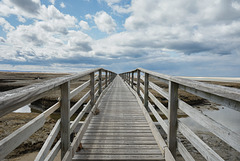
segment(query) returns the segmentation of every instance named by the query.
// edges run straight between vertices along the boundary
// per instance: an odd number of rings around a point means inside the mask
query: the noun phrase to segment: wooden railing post
[[[133,89],[134,79],[134,70],[132,73],[131,86]]]
[[[171,81],[169,81],[169,94],[168,109],[169,121],[168,119],[169,124],[168,133],[168,145],[171,152],[174,158],[176,158],[177,139],[177,118],[178,100],[178,84]]]
[[[91,107],[93,107],[95,102],[93,101],[95,101],[94,98],[95,91],[94,90],[94,84],[95,86],[94,81],[94,73],[93,71],[90,75],[90,96],[91,100],[90,103]]]
[[[112,72],[110,72],[110,82],[112,82]]]
[[[137,70],[137,94],[140,95],[140,70]]]
[[[130,71],[128,74],[128,83],[130,86]]]
[[[105,71],[105,87],[107,87],[108,79],[108,73],[109,72]]]
[[[144,90],[144,105],[147,110],[148,108],[148,93],[149,79],[149,74],[147,73],[145,73],[145,77],[144,86],[145,87]]]
[[[62,159],[69,148],[70,144],[70,83],[69,81],[61,85],[61,127],[61,157]]]
[[[102,91],[102,70],[100,68],[99,73],[99,92],[98,90],[99,97]]]

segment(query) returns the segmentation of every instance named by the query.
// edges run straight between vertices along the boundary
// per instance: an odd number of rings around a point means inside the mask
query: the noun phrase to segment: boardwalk
[[[179,160],[179,156],[186,160],[195,161],[195,155],[192,156],[190,152],[193,151],[207,160],[238,160],[240,149],[240,135],[224,125],[217,120],[215,120],[182,100],[179,96],[179,90],[184,91],[203,98],[225,107],[236,111],[240,111],[240,89],[226,87],[170,76],[140,68],[118,75],[111,71],[101,68],[92,69],[76,74],[67,76],[0,93],[0,118],[20,108],[46,96],[55,90],[60,90],[59,98],[57,102],[53,105],[26,124],[16,130],[11,134],[0,140],[0,160],[7,158],[10,153],[41,128],[42,128],[50,115],[55,111],[60,109],[61,117],[56,123],[39,152],[34,161],[52,161],[61,152],[61,161],[82,160],[161,160],[172,161]],[[216,152],[207,143],[199,137],[197,133],[181,120],[178,115],[178,110],[182,111],[190,118],[203,127],[210,133],[221,139],[223,153],[227,149],[228,153],[235,154],[231,159],[224,157]],[[158,124],[168,137],[163,138],[155,125]],[[86,80],[73,90],[74,83],[80,80]],[[186,139],[195,148],[186,148],[184,143]],[[78,101],[72,105],[72,99],[80,94],[81,96]],[[84,116],[87,116],[82,124],[80,129],[76,128]],[[162,101],[168,100],[168,106],[162,105]],[[70,122],[70,118],[74,115],[78,115]],[[87,102],[85,108],[81,108],[84,102]],[[152,114],[155,118],[155,123],[152,122]],[[176,155],[177,150],[181,156]],[[79,151],[79,145],[83,148]],[[226,147],[222,142],[228,144]],[[163,98],[159,99],[160,94]],[[78,132],[73,135],[73,132]]]
[[[85,134],[81,142],[83,147],[81,151],[76,153],[73,160],[162,160],[163,158],[149,126],[139,105],[135,97],[126,85],[118,75],[113,83],[112,87],[109,89],[100,102],[99,108],[100,112],[99,114],[94,116],[91,121]]]

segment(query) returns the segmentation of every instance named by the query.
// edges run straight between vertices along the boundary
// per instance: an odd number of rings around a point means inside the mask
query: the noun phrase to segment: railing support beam
[[[109,72],[105,71],[105,89],[107,87],[108,83],[108,73]]]
[[[168,139],[168,143],[169,149],[171,152],[174,158],[176,158],[177,140],[177,118],[178,100],[178,84],[171,81],[169,81],[169,96],[168,109],[169,117]]]
[[[70,145],[70,83],[69,81],[61,85],[61,158],[63,159],[64,156],[68,149]]]
[[[94,97],[95,92],[94,91],[94,72],[90,74],[90,94],[91,100],[90,105],[91,103],[91,109],[93,107],[95,102]]]
[[[140,70],[137,70],[137,94],[140,95]]]
[[[98,94],[100,97],[100,95],[102,91],[102,70],[100,68],[99,73],[99,90]]]
[[[147,73],[145,73],[145,77],[144,86],[145,87],[144,90],[144,105],[147,110],[148,108],[148,96],[149,92],[148,94],[149,82],[149,74]]]
[[[131,84],[132,89],[133,88],[134,80],[134,70],[132,73]]]

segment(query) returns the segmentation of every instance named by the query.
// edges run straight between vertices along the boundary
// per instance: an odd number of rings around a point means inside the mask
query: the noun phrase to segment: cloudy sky
[[[240,0],[122,0],[7,0],[0,0],[0,70],[40,71],[61,72],[75,72],[92,68],[101,67],[112,70],[118,73],[140,67],[166,74],[173,75],[196,76],[221,76],[240,77]]]

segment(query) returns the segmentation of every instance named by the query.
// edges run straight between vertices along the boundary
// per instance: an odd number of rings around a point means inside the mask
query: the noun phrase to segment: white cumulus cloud
[[[100,11],[99,13],[98,11],[94,17],[94,21],[100,31],[105,32],[109,34],[114,32],[116,30],[116,26],[117,26],[114,19],[109,15],[105,12],[104,11]]]
[[[79,23],[79,25],[82,29],[87,30],[91,29],[90,28],[88,24],[88,22],[81,20]]]

